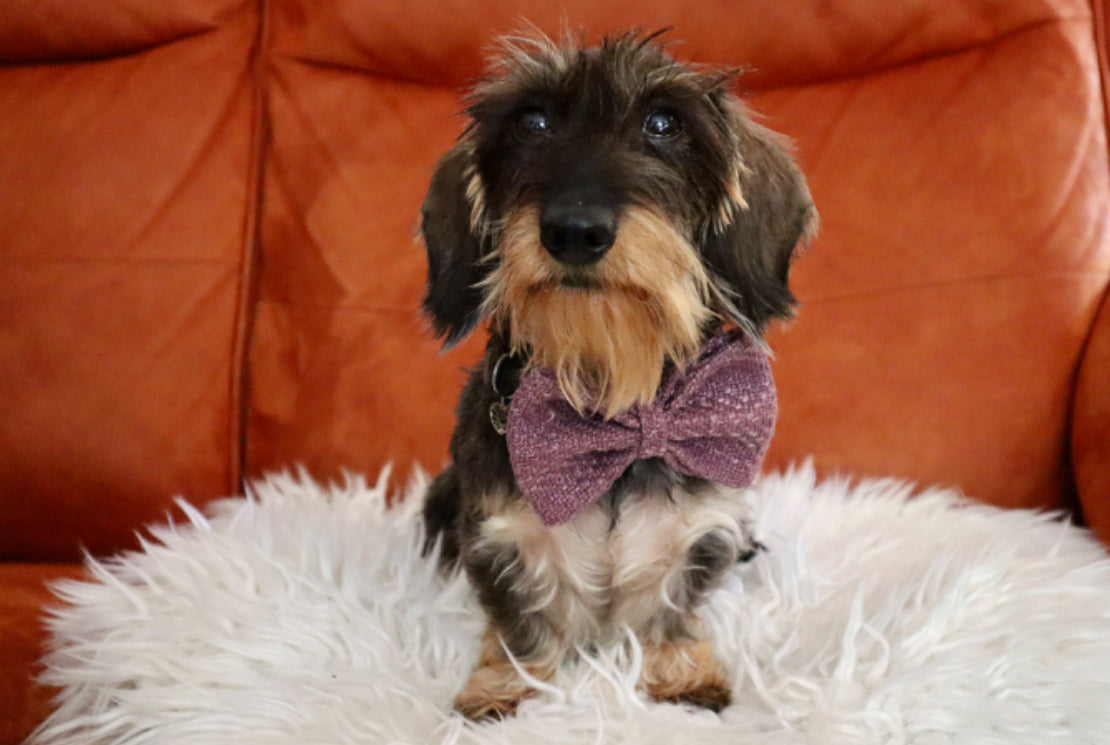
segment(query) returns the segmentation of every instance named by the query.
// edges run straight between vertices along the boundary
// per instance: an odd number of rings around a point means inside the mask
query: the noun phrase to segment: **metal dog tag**
[[[504,399],[492,403],[489,409],[489,416],[492,427],[499,435],[505,435],[507,430],[508,408]]]

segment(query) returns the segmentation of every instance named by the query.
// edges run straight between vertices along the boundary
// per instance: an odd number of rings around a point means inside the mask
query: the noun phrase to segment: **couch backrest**
[[[530,22],[554,35],[568,24],[595,40],[603,31],[671,26],[677,56],[754,69],[742,81],[767,124],[793,138],[822,217],[821,234],[795,268],[798,320],[771,333],[782,411],[769,466],[813,455],[821,469],[950,483],[994,504],[1056,508],[1072,504],[1077,471],[1089,514],[1110,505],[1106,412],[1110,322],[1103,319],[1086,368],[1082,358],[1110,273],[1104,0],[837,1],[757,0],[743,4],[674,0],[635,4],[377,0],[178,0],[174,2],[43,0],[0,7],[0,261],[0,557],[66,559],[81,544],[98,553],[126,545],[138,524],[162,517],[175,493],[195,502],[240,491],[240,479],[299,464],[323,479],[420,463],[432,471],[443,465],[462,370],[480,352],[480,335],[441,355],[417,309],[424,282],[424,254],[414,238],[417,210],[435,161],[462,129],[459,92],[480,70],[491,38]]]

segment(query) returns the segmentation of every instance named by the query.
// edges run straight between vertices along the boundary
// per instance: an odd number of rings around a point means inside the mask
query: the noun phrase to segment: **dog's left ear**
[[[741,104],[728,93],[723,92],[713,100],[727,120],[736,152],[739,193],[727,196],[733,202],[726,211],[732,219],[719,221],[708,230],[702,250],[707,264],[715,277],[719,292],[725,295],[722,310],[740,325],[760,333],[772,318],[789,318],[796,301],[789,287],[788,276],[796,249],[816,233],[817,215],[806,182],[790,155],[783,138],[750,120],[744,115]]]
[[[466,336],[481,320],[482,291],[479,285],[487,273],[480,264],[483,253],[482,238],[475,233],[472,224],[472,197],[466,192],[474,178],[472,145],[464,140],[447,152],[438,165],[423,204],[421,229],[428,259],[427,290],[422,306],[430,317],[437,335],[444,338],[444,347],[449,348]]]

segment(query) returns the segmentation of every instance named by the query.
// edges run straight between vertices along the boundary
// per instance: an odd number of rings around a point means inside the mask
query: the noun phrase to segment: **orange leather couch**
[[[751,68],[742,83],[769,125],[792,136],[823,219],[819,239],[795,269],[799,319],[772,334],[782,415],[769,463],[775,467],[812,455],[823,473],[884,474],[954,486],[997,505],[1074,510],[1110,539],[1110,182],[1107,147],[1107,0],[747,0],[647,0],[637,3],[414,0],[9,0],[0,6],[0,627],[0,744],[17,743],[44,714],[46,697],[29,683],[43,638],[39,624],[45,581],[77,573],[81,549],[101,555],[134,545],[134,530],[167,516],[175,494],[197,503],[239,491],[245,478],[300,463],[323,480],[383,466],[442,465],[462,368],[476,357],[481,338],[441,355],[417,309],[424,282],[424,255],[414,238],[417,211],[434,162],[461,130],[459,91],[480,72],[490,38],[530,22],[554,34],[567,24],[596,39],[602,31],[671,26],[677,56]]]

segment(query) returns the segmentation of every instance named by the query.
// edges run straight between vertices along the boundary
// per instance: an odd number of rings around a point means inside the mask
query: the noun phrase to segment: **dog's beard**
[[[509,327],[513,346],[519,350],[527,349],[533,364],[554,370],[564,397],[579,411],[596,411],[611,416],[655,397],[666,360],[681,366],[697,353],[703,326],[711,314],[707,304],[709,278],[691,243],[674,229],[670,220],[646,208],[631,207],[621,216],[615,244],[598,264],[586,269],[563,267],[549,255],[540,243],[538,210],[528,207],[511,214],[501,235],[498,266],[489,277],[485,310]]]

